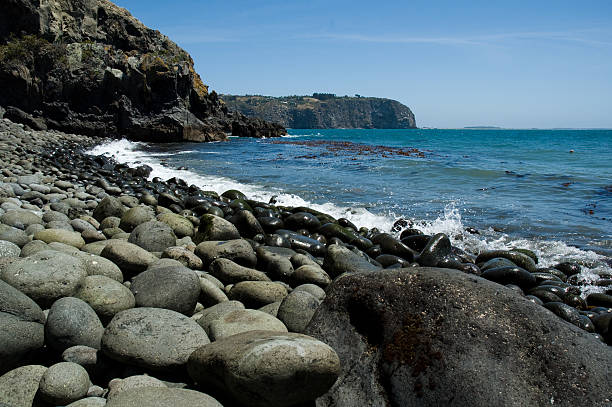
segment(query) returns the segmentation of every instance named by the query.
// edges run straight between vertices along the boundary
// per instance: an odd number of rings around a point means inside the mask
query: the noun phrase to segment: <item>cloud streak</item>
[[[585,30],[538,32],[539,31],[525,32],[514,32],[468,36],[435,36],[431,37],[419,36],[389,35],[376,35],[341,33],[333,33],[306,35],[295,37],[303,39],[321,39],[345,41],[379,43],[400,44],[426,44],[449,45],[466,45],[470,46],[493,45],[508,41],[525,40],[540,40],[562,42],[572,42],[595,46],[608,46],[612,45],[612,41],[610,33],[599,30],[591,29],[583,29]],[[591,38],[588,34],[598,33],[603,34],[603,38]]]

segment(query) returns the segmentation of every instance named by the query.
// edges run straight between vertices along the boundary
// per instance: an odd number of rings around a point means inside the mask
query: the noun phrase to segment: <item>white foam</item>
[[[277,205],[294,207],[305,206],[328,214],[336,218],[346,218],[359,227],[375,228],[389,232],[398,218],[392,211],[385,215],[375,214],[362,207],[344,207],[329,203],[318,204],[310,202],[295,194],[288,194],[277,188],[272,188],[254,184],[243,184],[227,177],[217,176],[201,175],[188,170],[179,170],[163,166],[157,157],[169,154],[148,153],[140,150],[147,147],[145,143],[133,142],[126,140],[117,140],[94,147],[89,153],[93,155],[104,155],[111,156],[119,162],[134,166],[144,164],[153,168],[150,178],[159,177],[165,180],[178,177],[205,190],[211,190],[220,194],[231,189],[240,190],[251,199],[266,202],[275,197]],[[531,239],[515,239],[506,234],[497,232],[492,229],[481,230],[479,234],[469,234],[465,230],[460,211],[455,204],[451,203],[445,207],[444,212],[432,220],[414,220],[414,226],[427,234],[446,233],[449,237],[453,245],[471,253],[477,254],[486,250],[508,250],[514,248],[523,248],[531,250],[539,257],[539,267],[548,267],[564,261],[577,262],[584,266],[580,278],[587,284],[583,293],[600,291],[604,289],[590,285],[599,278],[596,273],[601,272],[612,273],[612,269],[604,261],[604,257],[592,251],[582,250],[559,241],[551,241]]]

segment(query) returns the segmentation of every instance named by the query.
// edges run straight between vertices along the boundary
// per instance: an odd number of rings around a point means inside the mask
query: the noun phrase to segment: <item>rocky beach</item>
[[[280,207],[271,202],[255,202],[234,189],[221,194],[200,189],[180,179],[148,179],[150,167],[129,167],[107,157],[87,155],[85,150],[104,140],[54,131],[36,131],[4,119],[0,123],[0,143],[2,166],[0,218],[1,355],[0,404],[10,406],[49,405],[94,406],[149,405],[153,406],[436,405],[609,405],[612,303],[610,291],[581,296],[580,264],[562,263],[550,268],[538,268],[536,255],[524,249],[469,253],[453,247],[445,234],[429,236],[398,222],[398,236],[362,227],[305,207]],[[609,286],[610,276],[602,276],[599,285]]]
[[[604,269],[588,281],[597,287],[586,291],[583,265],[566,261],[544,267],[535,252],[519,246],[504,250],[462,250],[444,233],[427,233],[408,220],[398,219],[390,230],[379,230],[305,206],[285,206],[273,198],[264,202],[235,189],[219,192],[203,189],[179,177],[167,179],[152,176],[152,168],[142,163],[130,166],[105,155],[91,154],[94,147],[120,137],[151,142],[221,141],[229,137],[277,137],[286,134],[284,127],[230,111],[194,70],[192,57],[159,32],[149,29],[124,10],[105,0],[56,0],[46,2],[11,0],[0,14],[0,396],[0,407],[45,406],[263,407],[402,406],[611,406],[612,398],[612,275]],[[327,148],[327,152],[423,158],[422,150],[337,142],[278,141],[270,145]]]

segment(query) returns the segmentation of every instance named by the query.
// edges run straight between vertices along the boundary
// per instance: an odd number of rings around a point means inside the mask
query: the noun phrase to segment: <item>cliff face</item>
[[[227,132],[237,136],[270,137],[286,133],[282,126],[230,112],[214,91],[210,92],[193,67],[193,61],[188,53],[157,31],[149,29],[123,9],[106,0],[3,0],[3,9],[0,16],[0,105],[6,108],[6,117],[40,128],[51,128],[88,135],[121,136],[150,141],[208,141],[224,139]]]
[[[388,99],[365,97],[340,97],[330,94],[315,94],[311,96],[270,97],[266,96],[243,96],[225,95],[221,96],[230,110],[234,110],[249,116],[279,123],[288,128],[374,128],[403,129],[416,128],[415,116],[408,107],[396,101]]]

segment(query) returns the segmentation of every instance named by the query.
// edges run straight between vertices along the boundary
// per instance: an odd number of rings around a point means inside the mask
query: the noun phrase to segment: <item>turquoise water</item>
[[[445,130],[427,129],[405,130],[305,130],[292,129],[288,138],[259,140],[234,138],[222,143],[153,145],[131,143],[131,148],[122,147],[123,161],[138,160],[152,164],[163,178],[178,175],[190,182],[215,190],[238,188],[261,201],[277,194],[281,204],[312,204],[338,215],[350,216],[360,225],[389,229],[398,217],[411,220],[428,232],[440,230],[453,234],[457,242],[468,238],[461,233],[466,226],[474,227],[481,231],[480,242],[471,244],[481,247],[507,246],[520,242],[542,252],[556,250],[566,253],[576,248],[611,256],[612,249],[612,130]],[[186,166],[188,170],[175,172],[178,166]]]

